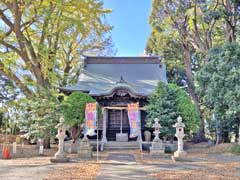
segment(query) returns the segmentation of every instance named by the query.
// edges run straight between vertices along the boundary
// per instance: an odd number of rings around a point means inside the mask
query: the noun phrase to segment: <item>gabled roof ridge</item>
[[[161,62],[160,57],[156,56],[151,56],[127,57],[122,57],[118,56],[114,57],[110,56],[86,56],[84,60],[84,63],[85,65],[90,64],[160,64]]]
[[[154,58],[161,58],[158,56],[83,56],[86,58],[151,58],[149,59]]]

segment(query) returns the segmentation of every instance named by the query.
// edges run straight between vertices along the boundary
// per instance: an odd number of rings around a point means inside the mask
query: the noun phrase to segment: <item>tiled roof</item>
[[[77,84],[59,88],[64,91],[81,91],[88,92],[92,96],[102,96],[111,93],[114,89],[119,88],[127,88],[133,93],[137,95],[144,96],[148,96],[153,92],[159,81],[167,83],[166,74],[166,66],[160,63],[159,57],[87,57],[85,61],[85,65],[80,76]]]

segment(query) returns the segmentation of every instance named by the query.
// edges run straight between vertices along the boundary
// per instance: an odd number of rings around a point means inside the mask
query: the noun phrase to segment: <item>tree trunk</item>
[[[239,128],[238,132],[239,130],[238,135],[238,143],[240,146],[240,126],[239,124]]]
[[[236,34],[237,21],[236,16],[237,7],[236,3],[238,2],[232,2],[229,0],[224,0],[224,4],[226,9],[225,9],[228,14],[226,15],[225,20],[226,28],[225,26],[226,41],[231,43],[232,42],[236,42],[237,37]]]
[[[196,137],[194,138],[194,142],[200,142],[205,141],[205,132],[204,128],[205,126],[204,119],[202,115],[202,113],[200,109],[199,100],[195,92],[195,88],[193,82],[194,77],[193,79],[191,55],[191,54],[189,46],[187,42],[183,42],[182,45],[184,56],[184,62],[185,70],[188,82],[188,91],[192,99],[197,107],[198,110],[200,115],[200,125],[199,130]]]
[[[226,143],[230,143],[229,132],[228,131],[224,131],[222,137],[223,135],[223,142]]]
[[[48,136],[44,138],[43,143],[44,149],[50,149],[50,137]]]
[[[77,139],[78,139],[80,135],[80,131],[79,126],[76,125],[72,127],[71,130],[71,136],[73,140],[74,143]]]
[[[240,146],[240,113],[237,114],[238,124],[238,134],[237,132],[238,136],[238,143]]]

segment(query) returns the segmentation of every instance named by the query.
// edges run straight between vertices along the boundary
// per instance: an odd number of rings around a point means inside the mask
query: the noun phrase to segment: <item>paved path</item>
[[[171,170],[176,169],[174,170],[187,169],[195,169],[200,168],[200,166],[191,164],[187,164],[174,163],[168,164],[159,162],[160,163],[154,164],[142,164],[136,163],[136,161],[133,154],[126,154],[110,153],[107,160],[108,160],[102,167],[99,174],[96,179],[99,180],[115,180],[119,179],[134,180],[144,179],[145,180],[153,180],[154,178],[149,176],[149,174],[165,170]]]
[[[96,179],[99,180],[117,180],[119,179],[134,180],[140,179],[149,180],[153,178],[147,177],[147,170],[145,166],[133,164],[122,164],[118,165],[114,164],[105,164],[101,169],[101,171],[99,175]]]
[[[143,170],[143,166],[140,166],[136,164],[136,161],[134,155],[130,154],[110,153],[107,159],[107,163],[102,166],[99,176],[95,179],[100,180],[108,180],[125,179],[129,179],[127,180],[134,179],[147,179],[147,175],[145,171]]]

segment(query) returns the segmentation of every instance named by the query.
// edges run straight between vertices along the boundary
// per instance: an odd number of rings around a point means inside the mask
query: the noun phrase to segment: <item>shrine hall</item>
[[[166,66],[161,61],[159,57],[148,56],[140,57],[100,57],[85,57],[82,71],[76,84],[60,88],[61,91],[66,94],[70,94],[75,91],[80,91],[88,94],[96,100],[103,110],[103,114],[101,118],[98,119],[98,126],[102,143],[105,143],[109,141],[118,141],[118,135],[125,135],[125,141],[137,140],[129,138],[129,129],[130,131],[127,109],[127,105],[130,103],[139,103],[139,107],[141,123],[141,134],[146,130],[145,123],[147,115],[143,107],[149,102],[147,100],[149,95],[153,92],[160,81],[167,83],[166,72]],[[140,138],[145,138],[142,134]]]

